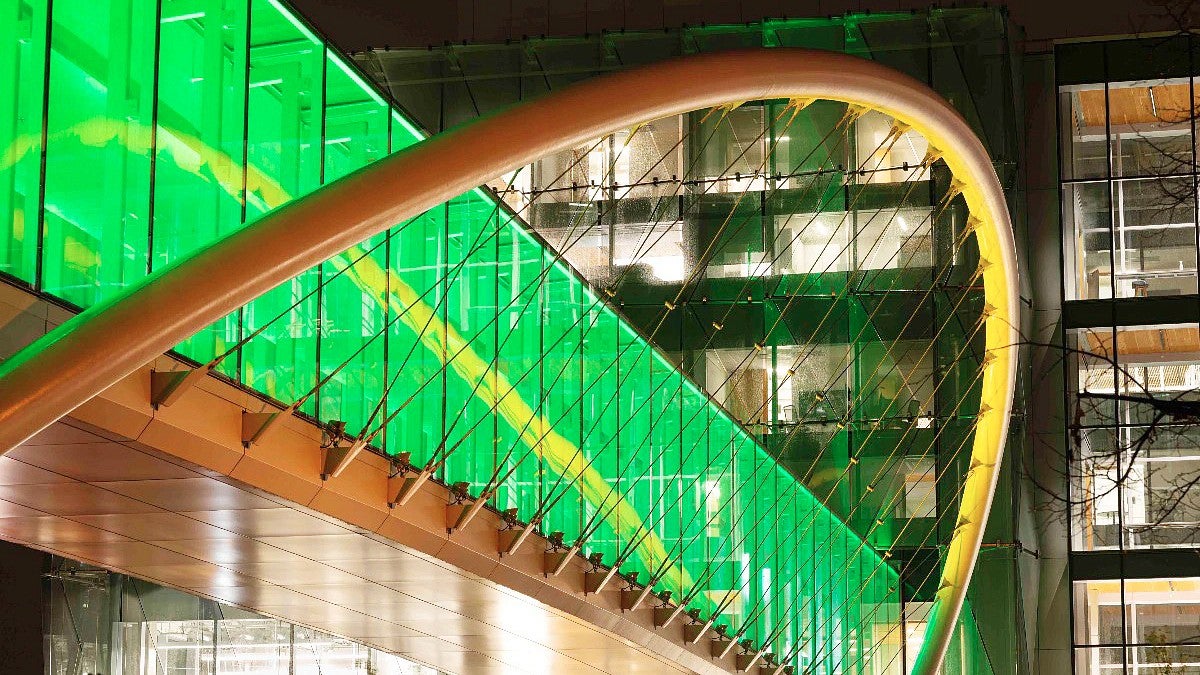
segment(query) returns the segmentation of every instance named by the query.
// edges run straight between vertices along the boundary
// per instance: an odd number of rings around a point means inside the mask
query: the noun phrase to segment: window
[[[1060,89],[1060,151],[1066,299],[1129,298],[1197,293],[1196,168],[1194,154],[1195,85],[1192,78],[1176,77],[1063,85]]]
[[[883,210],[859,211],[855,213],[857,224],[856,250],[859,270],[908,268],[913,267],[932,267],[932,230],[933,208],[894,208]]]
[[[774,245],[777,271],[782,274],[822,274],[847,271],[849,267],[849,213],[836,211],[826,213],[774,215],[776,233]]]
[[[766,190],[768,176],[766,115],[764,105],[744,105],[732,110],[717,108],[692,113],[694,121],[689,147],[694,156],[692,163],[694,169],[692,178],[700,180],[702,184],[695,187],[697,192],[710,193],[736,193]]]
[[[1200,491],[1193,486],[1200,478],[1200,431],[1191,419],[1176,412],[1178,404],[1197,400],[1200,383],[1200,328],[1195,323],[1076,331],[1071,338],[1079,353],[1072,358],[1070,443],[1073,451],[1072,492],[1075,549],[1079,550],[1155,548],[1196,545],[1200,526]]]
[[[1161,675],[1165,673],[1193,673],[1200,667],[1200,578],[1187,578],[1080,581],[1073,583],[1076,675],[1098,675],[1102,673],[1120,673],[1124,675]]]
[[[903,457],[897,463],[896,476],[902,487],[902,494],[896,505],[895,517],[900,519],[933,518],[937,513],[937,503],[936,492],[937,478],[936,461],[934,457],[922,456],[918,457]]]
[[[246,674],[345,675],[376,672],[380,675],[437,675],[437,671],[396,656],[326,633],[268,618],[225,619],[211,620],[122,622],[116,625],[117,643],[113,663],[120,664],[119,675],[221,675]]]
[[[855,124],[856,163],[854,169],[865,173],[857,182],[866,184],[893,183],[929,179],[929,168],[922,165],[929,148],[928,141],[916,132],[899,128],[891,117],[875,111],[871,111],[862,116]]]

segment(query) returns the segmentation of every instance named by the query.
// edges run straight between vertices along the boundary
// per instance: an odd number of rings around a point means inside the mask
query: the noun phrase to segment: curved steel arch
[[[623,71],[587,81],[452,130],[378,162],[276,210],[248,226],[152,276],[109,301],[89,309],[0,365],[0,453],[15,447],[134,370],[211,323],[285,281],[364,240],[495,177],[551,153],[645,121],[737,101],[783,98],[815,98],[839,101],[881,111],[922,134],[938,151],[962,188],[979,246],[985,298],[985,358],[980,412],[960,509],[924,643],[914,673],[935,675],[954,631],[978,552],[996,484],[1015,383],[1018,304],[1015,246],[1004,196],[986,150],[957,111],[926,85],[884,66],[844,54],[800,49],[760,49],[693,56]]]

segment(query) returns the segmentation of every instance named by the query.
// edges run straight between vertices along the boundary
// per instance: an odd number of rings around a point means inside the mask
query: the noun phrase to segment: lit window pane
[[[1109,116],[1113,176],[1144,176],[1189,173],[1192,166],[1192,92],[1187,78],[1114,83],[1109,84]]]
[[[1068,347],[1072,350],[1068,355],[1073,374],[1068,383],[1070,394],[1069,424],[1082,425],[1114,424],[1116,420],[1116,407],[1114,397],[1116,389],[1116,353],[1113,342],[1113,331],[1109,329],[1082,329],[1068,332]]]
[[[855,124],[856,160],[854,170],[866,173],[857,179],[860,184],[894,183],[928,179],[930,168],[921,166],[929,147],[928,141],[915,131],[896,128],[893,118],[878,112],[872,111],[862,116]]]
[[[1078,179],[1105,178],[1108,173],[1107,159],[1106,94],[1104,84],[1089,84],[1060,88],[1061,134],[1061,171],[1064,179]]]
[[[1076,550],[1096,550],[1114,548],[1120,543],[1118,533],[1121,522],[1121,493],[1118,487],[1122,470],[1115,429],[1100,429],[1072,430],[1072,442],[1075,460],[1072,475],[1072,515],[1073,545]]]
[[[1112,297],[1112,241],[1109,185],[1103,182],[1093,183],[1066,184],[1062,186],[1065,282],[1067,299],[1092,299]]]
[[[1118,297],[1140,297],[1197,293],[1196,270],[1197,264],[1195,210],[1195,189],[1192,177],[1177,179],[1150,179],[1114,181],[1112,194],[1114,245],[1114,295]]]
[[[1102,580],[1098,581],[1073,582],[1075,642],[1078,645],[1118,645],[1123,643],[1123,606],[1120,580]]]

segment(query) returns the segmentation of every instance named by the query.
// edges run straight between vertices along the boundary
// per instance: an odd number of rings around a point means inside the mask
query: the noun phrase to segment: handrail
[[[998,475],[1015,385],[1018,305],[1015,247],[1004,195],[985,148],[960,115],[928,86],[882,65],[843,54],[805,49],[759,49],[690,56],[597,77],[462,126],[380,161],[286,205],[73,318],[0,365],[0,453],[12,449],[136,369],[208,325],[283,282],[362,241],[493,178],[539,158],[641,122],[732,102],[787,98],[834,100],[881,111],[924,136],[950,169],[970,211],[980,253],[985,300],[985,354],[981,404],[960,509],[915,674],[935,675],[949,644],[979,550]]]

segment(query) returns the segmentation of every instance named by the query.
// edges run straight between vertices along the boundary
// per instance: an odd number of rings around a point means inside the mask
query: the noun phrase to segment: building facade
[[[933,87],[958,109],[985,143],[1009,199],[1022,259],[1024,318],[1021,377],[1006,463],[962,627],[946,672],[1162,675],[1200,669],[1200,493],[1190,489],[1200,478],[1200,296],[1197,292],[1197,92],[1200,40],[1179,31],[1134,39],[1051,32],[1077,39],[1031,44],[1004,9],[939,9],[600,33],[363,52],[354,60],[396,103],[395,111],[301,21],[280,19],[274,2],[216,3],[225,23],[205,24],[190,3],[144,2],[125,29],[91,51],[64,36],[85,32],[57,0],[57,36],[36,3],[16,3],[10,72],[21,81],[45,78],[45,92],[10,101],[2,121],[15,139],[40,136],[50,151],[11,154],[0,195],[15,216],[2,262],[5,275],[76,306],[86,307],[219,233],[191,231],[187,214],[198,209],[234,225],[417,139],[604,72],[676,56],[744,47],[810,47],[847,52],[885,63]],[[876,640],[884,656],[857,664],[863,672],[900,672],[916,652],[953,519],[978,397],[979,342],[973,328],[982,308],[967,219],[923,139],[880,115],[823,102],[764,101],[655,120],[499,177],[428,228],[448,229],[454,210],[524,219],[555,255],[528,261],[520,243],[496,244],[490,265],[512,258],[508,280],[564,260],[645,337],[853,530],[896,561],[900,595]],[[262,672],[424,672],[367,647],[160,589],[158,611],[147,610],[137,582],[58,559],[45,561],[46,673],[105,672],[117,652],[130,655],[126,672]],[[225,375],[285,402],[336,377],[301,410],[316,420],[369,421],[371,396],[346,396],[384,387],[393,354],[412,346],[399,338],[357,357],[381,323],[340,331],[361,313],[316,298],[274,336],[221,365]],[[330,263],[285,295],[269,298],[181,347],[181,353],[203,362],[258,328],[254,314],[274,316],[338,269]],[[199,162],[214,179],[196,190],[194,155],[201,146],[288,174],[240,202],[224,189],[217,162]],[[125,173],[120,191],[77,170],[79,164],[113,162],[113,151],[76,128],[92,114],[126,119],[125,132],[95,131],[151,148],[117,160]],[[723,498],[738,491],[731,475],[689,478],[703,485],[692,507],[710,527],[736,530]],[[717,570],[710,595],[751,583],[736,551],[704,550],[695,554]],[[97,49],[119,55],[129,77],[100,94]],[[382,255],[417,276],[428,254],[386,243]],[[423,427],[401,421],[388,429],[397,450],[423,443]],[[520,475],[495,506],[529,508],[516,488],[541,483],[541,474]],[[546,332],[525,335],[513,324],[519,343],[506,356],[524,363]],[[621,533],[604,530],[594,537],[598,549],[620,556]],[[203,63],[204,54],[223,54],[207,71],[174,70],[169,64]],[[58,87],[81,106],[44,108]],[[270,136],[285,115],[296,144]],[[167,652],[188,656],[176,666],[153,661]],[[255,11],[275,19],[237,28]],[[86,257],[103,253],[106,263],[97,275]],[[344,375],[331,353],[356,359]],[[546,530],[579,527],[568,514]],[[254,193],[253,175],[243,170],[240,189]],[[830,660],[821,672],[858,672]],[[282,358],[283,375],[262,364]],[[495,286],[490,317],[503,302]]]
[[[1063,250],[1063,332],[1069,355],[1065,362],[1069,495],[1072,504],[1070,554],[1076,672],[1131,672],[1185,671],[1196,667],[1195,646],[1200,607],[1196,589],[1196,495],[1190,489],[1198,471],[1194,416],[1197,325],[1196,286],[1194,46],[1188,34],[1157,38],[1062,45],[1055,51],[1055,77],[1058,94]]]
[[[958,206],[944,203],[949,177],[923,165],[929,145],[913,132],[887,143],[893,121],[877,112],[855,117],[845,106],[819,101],[796,114],[786,101],[745,103],[731,110],[705,110],[652,122],[543,160],[494,181],[491,187],[571,264],[601,288],[697,382],[758,436],[766,448],[876,546],[904,560],[906,653],[915,654],[953,520],[974,414],[979,289],[972,283],[978,257],[963,240],[965,218]],[[847,52],[887,64],[935,88],[958,108],[985,142],[1012,202],[1019,198],[1019,33],[1002,10],[939,10],[754,22],[659,31],[609,31],[600,35],[360,53],[358,61],[429,129],[445,128],[624,66],[678,56],[749,47],[809,47]],[[1031,509],[1019,485],[1025,431],[1023,414],[1015,417],[1007,464],[977,573],[989,583],[976,585],[971,600],[981,642],[963,650],[953,668],[962,672],[1025,672],[1029,638],[1018,630],[1026,609],[1021,593],[1036,544],[1020,518]],[[680,306],[664,318],[663,302]]]

